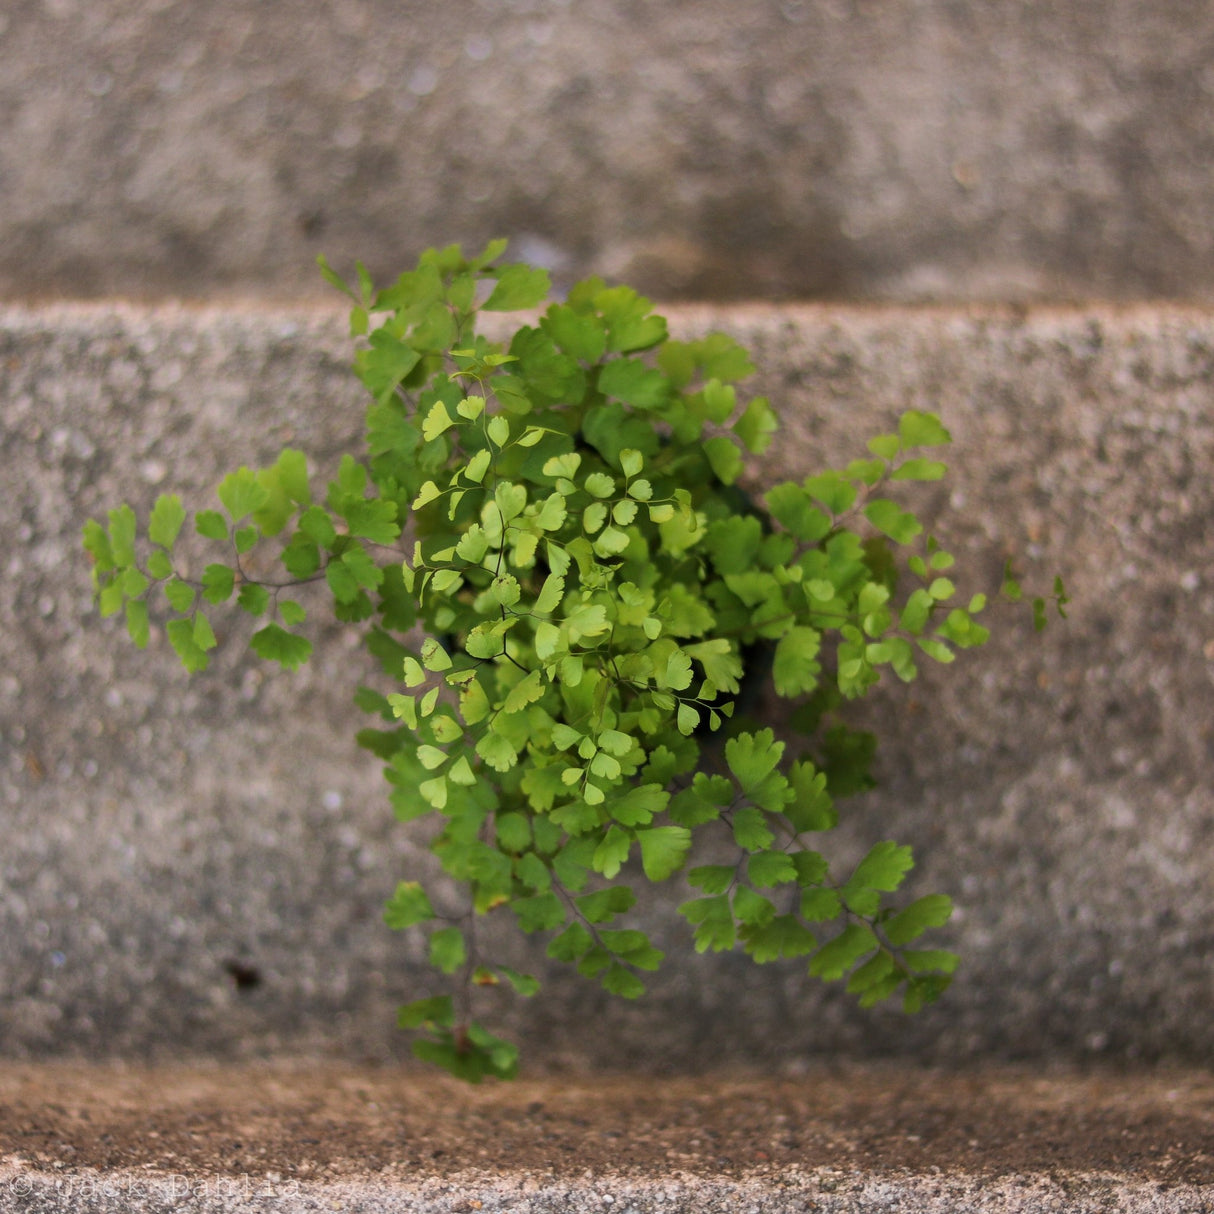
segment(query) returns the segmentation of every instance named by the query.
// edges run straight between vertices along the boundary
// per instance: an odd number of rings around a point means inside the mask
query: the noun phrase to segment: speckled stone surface
[[[254,295],[288,301],[323,292],[311,264],[321,250],[347,269],[356,258],[389,275],[427,245],[511,235],[524,259],[547,261],[563,279],[593,270],[621,276],[665,297],[937,299],[1212,298],[1214,132],[1208,120],[1214,85],[1207,57],[1214,12],[1199,0],[1027,0],[1014,4],[766,0],[659,3],[654,0],[409,0],[312,0],[305,20],[287,0],[5,0],[0,20],[0,291],[6,298]]]
[[[907,406],[940,410],[956,436],[951,480],[924,490],[929,515],[950,495],[960,513],[942,534],[985,586],[1013,554],[1031,579],[1065,575],[1074,593],[1073,620],[1042,638],[1014,621],[991,647],[864,708],[888,737],[880,757],[881,791],[850,806],[830,850],[844,858],[887,836],[914,844],[922,857],[914,889],[951,891],[960,906],[952,939],[966,960],[948,1000],[913,1020],[883,1009],[862,1016],[840,991],[819,989],[797,966],[756,969],[739,957],[672,957],[648,1000],[625,1006],[558,974],[531,1005],[501,1007],[499,1021],[544,1063],[685,1068],[732,1060],[768,1066],[833,1052],[940,1060],[1047,1057],[1207,1061],[1214,1055],[1211,873],[1214,869],[1214,587],[1211,582],[1214,314],[1187,309],[954,310],[770,308],[674,311],[677,332],[724,326],[752,346],[787,432],[757,473],[758,485],[857,454],[862,437]],[[322,624],[315,663],[294,677],[262,671],[230,644],[207,675],[188,679],[161,638],[142,654],[91,610],[79,526],[126,495],[141,510],[170,485],[198,508],[224,471],[293,443],[328,468],[362,424],[342,317],[333,312],[68,306],[0,311],[0,534],[7,536],[0,593],[0,1002],[6,1055],[237,1056],[308,1050],[380,1059],[402,1053],[392,1007],[417,993],[417,943],[380,925],[380,901],[422,855],[416,830],[393,823],[374,760],[354,748],[349,697],[366,665],[356,648]],[[644,911],[665,948],[684,941],[675,887]]]
[[[1214,1111],[1210,1074],[1191,1071],[969,1067],[962,1073],[835,1062],[794,1079],[713,1075],[656,1082],[651,1075],[570,1074],[473,1088],[433,1074],[295,1060],[287,1065],[115,1066],[5,1063],[0,1072],[0,1212],[18,1214],[88,1211],[151,1214],[259,1209],[470,1214],[475,1211],[551,1214],[611,1210],[621,1214],[804,1214],[951,1213],[962,1210],[1006,1214],[1207,1214],[1214,1209],[1214,1162],[1208,1152]]]

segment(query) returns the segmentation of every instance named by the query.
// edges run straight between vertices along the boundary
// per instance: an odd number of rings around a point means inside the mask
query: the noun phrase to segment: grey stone
[[[9,0],[0,19],[0,292],[11,299],[116,295],[297,299],[323,290],[311,263],[321,250],[347,269],[356,257],[386,276],[427,245],[512,236],[518,255],[550,264],[562,280],[593,270],[623,276],[667,298],[1056,299],[1211,296],[1214,136],[1207,120],[1214,80],[1203,50],[1214,31],[1214,11],[1195,0],[959,4],[952,0],[872,5],[836,0],[647,4],[634,0],[445,3],[441,0],[327,0],[309,5],[306,20],[285,0],[191,4],[179,0]]]
[[[459,1177],[422,1183],[387,1182],[374,1178],[337,1182],[160,1175],[117,1170],[90,1174],[0,1171],[0,1211],[10,1214],[72,1214],[80,1209],[119,1210],[133,1214],[221,1214],[247,1210],[251,1201],[268,1202],[286,1214],[338,1209],[353,1214],[506,1214],[596,1214],[617,1210],[624,1214],[800,1214],[807,1209],[826,1214],[951,1214],[960,1209],[992,1214],[1102,1214],[1110,1208],[1129,1214],[1201,1214],[1210,1209],[1210,1186],[1141,1184],[1127,1178],[1022,1175],[992,1178],[965,1175],[852,1173],[840,1181],[830,1176],[797,1178],[777,1184],[717,1177],[676,1176],[648,1182],[610,1176],[588,1178],[584,1183],[522,1181],[507,1174]]]
[[[882,1009],[861,1015],[842,991],[820,989],[798,966],[754,968],[743,957],[689,955],[673,887],[644,911],[670,958],[646,1001],[624,1005],[559,972],[536,1001],[491,1012],[546,1062],[689,1067],[729,1060],[771,1064],[838,1052],[943,1060],[1010,1057],[1210,1060],[1211,925],[1214,591],[1209,570],[1214,317],[1189,309],[978,310],[686,308],[671,315],[680,334],[722,326],[750,345],[787,430],[756,474],[758,486],[848,459],[906,406],[939,410],[956,436],[950,480],[922,490],[928,516],[954,505],[941,531],[976,589],[997,584],[1003,560],[1014,557],[1032,583],[1064,574],[1074,594],[1073,619],[1036,641],[1023,618],[1007,618],[992,645],[908,688],[889,687],[857,715],[881,728],[880,791],[850,803],[827,851],[845,861],[879,838],[912,842],[921,861],[913,890],[952,892],[960,910],[949,936],[965,963],[946,1000],[912,1020]],[[391,1009],[419,992],[419,941],[385,930],[378,907],[398,879],[426,861],[419,829],[393,823],[374,760],[354,747],[349,695],[370,666],[339,630],[319,622],[315,661],[295,676],[267,673],[240,652],[241,621],[231,620],[212,671],[189,679],[160,636],[142,653],[91,609],[80,525],[126,497],[144,514],[158,492],[173,487],[196,509],[236,463],[267,461],[288,441],[327,469],[360,432],[362,406],[341,318],[332,311],[144,309],[103,305],[0,311],[0,533],[8,537],[0,586],[0,1009],[5,1054],[240,1055],[309,1050],[382,1059],[403,1051]],[[506,942],[520,966],[543,966],[542,949]],[[260,981],[233,982],[242,966]]]

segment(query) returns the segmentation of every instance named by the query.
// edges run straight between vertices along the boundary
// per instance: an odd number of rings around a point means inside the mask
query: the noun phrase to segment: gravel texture
[[[512,236],[518,255],[547,262],[563,280],[591,271],[620,275],[668,298],[1066,299],[1212,296],[1214,132],[1207,120],[1214,84],[1207,59],[1214,12],[1198,0],[1044,0],[980,5],[944,0],[875,4],[841,0],[658,3],[653,0],[480,0],[313,0],[303,21],[289,0],[6,0],[0,21],[0,293],[9,298],[253,296],[288,301],[323,292],[312,263],[320,251],[347,269],[357,257],[388,275],[427,245]]]
[[[537,1000],[485,1008],[537,1063],[682,1071],[714,1061],[793,1067],[812,1057],[894,1055],[925,1060],[1056,1058],[1210,1062],[1214,1055],[1210,871],[1214,870],[1214,584],[1210,583],[1213,317],[1202,310],[941,310],[681,309],[673,321],[682,334],[722,325],[752,345],[788,431],[755,474],[757,486],[850,457],[904,406],[939,409],[956,434],[953,479],[924,491],[929,516],[950,497],[959,510],[943,535],[985,588],[1013,555],[1032,580],[1065,574],[1075,594],[1072,621],[1038,639],[1014,617],[993,646],[909,688],[884,691],[859,717],[882,728],[879,792],[850,804],[827,850],[843,864],[879,838],[913,843],[921,861],[911,891],[948,890],[959,905],[949,936],[965,963],[946,1001],[911,1020],[887,1009],[861,1015],[842,991],[819,988],[798,965],[757,969],[738,956],[688,956],[674,882],[641,911],[671,958],[646,1001],[624,1005],[559,972]],[[0,312],[1,533],[12,538],[0,584],[0,804],[7,841],[0,857],[0,1011],[8,1056],[236,1057],[305,1050],[355,1059],[399,1056],[393,1006],[418,994],[420,941],[386,931],[378,908],[397,880],[422,864],[421,833],[392,822],[375,762],[354,747],[349,696],[366,669],[357,650],[322,623],[314,663],[296,676],[270,674],[229,643],[207,676],[187,678],[160,637],[142,654],[91,609],[80,525],[126,496],[142,511],[170,486],[199,508],[224,470],[294,443],[326,468],[360,430],[360,391],[346,370],[350,347],[336,313],[95,306]],[[519,967],[543,970],[542,949],[502,944]],[[242,623],[226,621],[221,633],[237,643]]]
[[[795,1081],[719,1076],[654,1083],[646,1077],[567,1075],[471,1089],[429,1075],[298,1063],[271,1067],[100,1067],[6,1065],[0,1072],[0,1210],[120,1209],[142,1211],[214,1209],[441,1211],[763,1211],[1137,1211],[1207,1212],[1214,1208],[1214,1084],[1208,1072],[1034,1072],[986,1067],[959,1074],[910,1068],[840,1065],[810,1070]]]

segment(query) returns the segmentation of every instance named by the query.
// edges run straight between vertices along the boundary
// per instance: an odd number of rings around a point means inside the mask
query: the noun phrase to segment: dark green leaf
[[[912,849],[908,846],[901,846],[891,841],[883,841],[873,846],[854,871],[847,885],[848,889],[871,889],[886,892],[893,892],[899,887],[906,874],[913,866]]]
[[[593,944],[593,938],[587,929],[579,922],[573,922],[549,943],[546,954],[553,959],[568,962],[574,962],[584,955]]]
[[[828,511],[835,515],[843,514],[852,507],[856,499],[856,488],[840,474],[832,471],[809,478],[804,482],[806,491]]]
[[[604,366],[599,376],[598,387],[604,395],[615,398],[638,409],[654,409],[660,407],[668,398],[669,386],[661,372],[651,369],[638,359],[623,358],[613,360]]]
[[[792,859],[788,854],[780,851],[768,850],[749,855],[747,862],[747,876],[751,883],[758,888],[768,888],[797,880],[797,871]]]
[[[466,947],[462,931],[457,927],[447,927],[436,930],[430,937],[429,946],[429,963],[445,974],[452,974],[464,964],[467,958]]]
[[[932,894],[919,899],[897,914],[885,924],[883,930],[890,943],[897,946],[903,945],[917,938],[926,930],[944,925],[952,915],[952,902],[948,896],[941,894]]]
[[[793,626],[778,642],[773,661],[773,683],[778,694],[789,698],[814,691],[818,684],[821,667],[817,659],[820,650],[821,636],[815,629],[804,626]]]
[[[741,452],[732,438],[722,435],[717,435],[706,440],[703,444],[704,452],[715,475],[723,483],[727,485],[734,484],[744,467]]]
[[[498,966],[498,971],[509,983],[516,993],[524,997],[531,997],[539,991],[541,982],[533,976],[516,971],[504,966]]]
[[[688,874],[688,881],[694,887],[701,889],[708,895],[725,893],[729,889],[735,878],[736,870],[733,865],[710,865],[692,868]]]
[[[417,881],[399,882],[392,896],[385,905],[383,918],[388,927],[398,930],[408,928],[435,917],[432,905],[423,887]]]
[[[761,454],[767,450],[771,443],[773,435],[778,428],[778,421],[766,397],[756,397],[750,401],[746,409],[734,424],[733,430],[751,454]]]
[[[794,799],[783,811],[797,832],[822,831],[831,829],[837,824],[838,816],[829,792],[826,774],[818,771],[811,762],[801,762],[793,766],[790,772],[790,781],[794,794]]]
[[[775,915],[775,907],[769,900],[746,886],[740,886],[734,892],[732,902],[733,913],[736,919],[743,924],[760,925],[770,922]]]
[[[536,307],[546,299],[550,289],[550,277],[547,271],[520,264],[512,264],[503,268],[498,275],[494,289],[481,308],[485,311],[513,311]]]
[[[589,894],[579,896],[576,901],[579,911],[586,920],[592,923],[606,922],[614,917],[627,911],[635,904],[636,898],[631,889],[623,886],[615,886]]]
[[[244,610],[254,615],[264,614],[268,608],[270,600],[269,591],[264,587],[252,582],[246,582],[241,586],[237,601],[239,606]]]
[[[686,827],[674,825],[637,830],[636,836],[641,848],[642,862],[645,874],[652,881],[664,880],[680,869],[691,844],[691,833]]]
[[[164,584],[163,589],[166,598],[175,611],[182,613],[190,612],[195,602],[196,593],[193,588],[181,580],[174,578]],[[127,593],[131,593],[129,587]]]
[[[727,950],[733,947],[736,939],[736,932],[732,909],[729,897],[723,894],[713,897],[699,898],[685,902],[678,907],[678,912],[696,927],[694,938],[697,952]]]
[[[417,999],[398,1008],[398,1026],[404,1029],[416,1029],[425,1026],[449,1026],[454,1022],[453,1003],[450,995]]]
[[[277,662],[287,669],[294,670],[306,662],[312,651],[312,642],[305,638],[288,632],[275,624],[270,624],[253,634],[250,640],[250,646],[261,658]]]
[[[783,958],[792,958],[807,955],[817,947],[817,939],[792,915],[777,916],[766,923],[745,924],[739,932],[746,951],[758,964],[766,963]]]
[[[809,494],[804,488],[790,482],[778,485],[767,492],[765,500],[772,515],[789,533],[806,542],[816,543],[827,535],[833,525],[831,517],[813,504]]]
[[[847,926],[840,934],[825,945],[809,960],[809,975],[827,980],[838,980],[859,961],[861,957],[875,948],[877,943],[869,927],[854,923]]]
[[[732,819],[733,834],[739,847],[749,850],[760,850],[769,847],[774,840],[774,835],[767,823],[766,815],[760,809],[753,807],[744,807],[734,813]]]
[[[360,352],[356,362],[360,377],[377,402],[382,404],[392,397],[401,383],[417,365],[421,357],[419,352],[384,327],[370,333],[368,348]]]
[[[516,915],[523,931],[530,932],[555,929],[565,923],[567,915],[564,906],[554,892],[548,891],[533,896],[513,899],[509,905]]]
[[[904,511],[893,501],[886,499],[873,499],[864,507],[864,515],[872,525],[897,543],[905,545],[922,533],[922,526],[914,515]]]
[[[645,987],[642,981],[618,962],[613,962],[607,969],[601,980],[603,987],[611,993],[625,998],[634,999],[639,997],[645,993]]]
[[[553,305],[541,321],[541,326],[564,352],[574,358],[590,363],[599,361],[606,349],[606,329],[597,316],[579,313],[565,305]]]
[[[825,888],[805,889],[801,895],[800,908],[801,916],[809,922],[827,922],[837,918],[842,914],[842,903],[836,890]]]
[[[621,867],[627,860],[633,841],[631,833],[613,825],[607,832],[597,847],[593,859],[593,867],[608,879],[614,879]]]

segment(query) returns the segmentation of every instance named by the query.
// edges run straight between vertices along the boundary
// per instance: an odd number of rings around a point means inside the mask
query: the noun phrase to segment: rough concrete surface
[[[687,955],[676,882],[643,912],[671,958],[645,1001],[625,1005],[560,972],[533,1002],[486,1009],[488,1018],[523,1041],[533,1066],[642,1066],[651,1074],[733,1062],[795,1068],[816,1055],[895,1055],[923,1060],[1091,1058],[1209,1062],[1214,1054],[1211,929],[1214,584],[1210,583],[1213,315],[1199,310],[959,311],[801,308],[676,311],[677,332],[725,326],[751,345],[789,431],[759,472],[759,485],[848,458],[905,406],[940,410],[957,438],[950,481],[924,488],[929,515],[949,496],[959,512],[943,531],[976,587],[996,584],[1004,558],[1014,555],[1031,581],[1064,574],[1074,591],[1073,620],[1040,640],[1014,615],[991,646],[865,708],[884,733],[879,793],[849,804],[828,852],[845,861],[879,838],[913,843],[921,862],[912,889],[953,893],[959,910],[948,937],[965,962],[946,1000],[912,1020],[882,1008],[862,1015],[841,991],[820,989],[798,966],[754,968],[744,957]],[[10,537],[0,589],[0,807],[6,840],[0,859],[0,1002],[6,1055],[234,1056],[306,1051],[381,1059],[403,1052],[392,1007],[417,993],[419,941],[386,931],[378,907],[397,880],[424,861],[418,830],[392,822],[374,760],[354,748],[348,697],[365,667],[357,650],[322,624],[315,662],[296,676],[268,674],[228,644],[208,675],[188,679],[161,638],[142,654],[92,611],[78,536],[82,521],[129,497],[142,512],[170,486],[199,508],[223,472],[294,443],[327,467],[360,430],[360,390],[345,370],[350,348],[336,313],[78,307],[0,312],[0,533]],[[543,967],[541,946],[506,945],[521,967]]]
[[[518,255],[547,262],[565,279],[592,270],[622,275],[666,297],[954,299],[1211,298],[1214,218],[1211,44],[1214,10],[1199,0],[1031,0],[1007,5],[939,0],[874,4],[843,0],[662,0],[478,0],[312,0],[304,17],[288,0],[7,0],[0,15],[0,285],[6,298],[257,295],[288,301],[322,291],[311,262],[321,250],[345,268],[360,257],[382,276],[428,245],[513,236]]]
[[[1214,1210],[1214,1089],[1210,1076],[1187,1073],[1028,1072],[986,1067],[959,1076],[901,1067],[819,1067],[796,1081],[721,1076],[656,1084],[640,1076],[575,1076],[472,1089],[433,1076],[334,1066],[108,1068],[9,1064],[0,1070],[0,1211],[336,1210],[438,1214],[509,1210],[519,1214],[581,1211],[806,1213],[992,1211],[1147,1211],[1204,1214]]]

